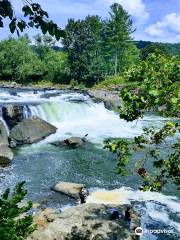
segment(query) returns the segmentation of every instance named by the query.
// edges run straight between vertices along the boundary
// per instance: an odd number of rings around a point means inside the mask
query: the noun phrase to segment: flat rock
[[[123,218],[117,221],[115,220],[110,220],[109,211],[113,206],[109,206],[98,204],[89,204],[84,204],[67,210],[63,212],[56,216],[52,210],[48,210],[49,213],[42,212],[38,214],[38,218],[35,218],[35,222],[37,225],[37,229],[27,240],[83,240],[132,240],[132,239],[136,240],[139,238],[134,234],[134,230],[129,228],[127,221],[123,219]],[[135,215],[136,215],[135,219],[139,227],[140,225],[140,219],[136,212]],[[120,212],[123,212],[126,206],[116,206]],[[132,218],[132,223],[134,220]]]
[[[83,184],[72,183],[66,182],[60,182],[56,184],[53,188],[53,190],[67,195],[73,198],[79,198],[79,194],[81,189],[86,186]]]
[[[30,119],[25,119],[20,123],[13,127],[10,132],[9,137],[12,141],[15,141],[17,145],[30,144],[35,143],[42,140],[52,134],[56,132],[57,128],[56,127],[41,119],[37,117],[34,117]]]

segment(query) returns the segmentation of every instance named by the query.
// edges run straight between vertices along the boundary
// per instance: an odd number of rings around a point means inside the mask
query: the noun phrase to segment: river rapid
[[[175,186],[171,185],[166,186],[162,193],[142,192],[137,189],[141,179],[137,176],[132,174],[128,177],[122,177],[116,174],[116,157],[107,150],[103,149],[103,141],[107,138],[116,138],[118,137],[130,139],[141,134],[144,127],[148,127],[154,125],[159,128],[167,119],[153,115],[147,115],[143,119],[129,123],[119,118],[118,114],[105,108],[103,103],[94,103],[88,95],[82,93],[63,91],[26,91],[11,89],[0,89],[0,118],[2,121],[1,110],[2,106],[9,103],[24,105],[24,113],[26,117],[37,116],[56,126],[58,131],[39,143],[34,144],[15,149],[14,152],[15,156],[11,166],[4,169],[0,168],[0,194],[8,187],[13,187],[17,182],[25,180],[28,191],[28,198],[35,202],[40,202],[46,207],[51,207],[63,210],[77,204],[75,201],[64,195],[51,191],[51,187],[59,181],[66,181],[86,184],[87,187],[91,193],[88,202],[124,204],[125,203],[133,203],[138,212],[142,215],[142,227],[144,230],[165,229],[171,233],[161,234],[147,232],[142,235],[141,239],[170,239],[179,239],[180,233],[180,196]],[[77,136],[82,137],[87,134],[88,143],[80,148],[74,149],[53,146],[50,143],[57,140],[62,140],[72,136]],[[133,162],[133,157],[131,158],[130,168]]]

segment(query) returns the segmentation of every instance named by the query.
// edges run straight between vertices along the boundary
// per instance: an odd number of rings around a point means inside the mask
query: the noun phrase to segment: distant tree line
[[[152,48],[152,47],[157,48],[163,48],[163,50],[166,54],[171,55],[180,55],[180,43],[163,43],[147,41],[134,41],[134,42],[138,49],[142,50]]]
[[[56,51],[52,48],[54,41],[52,37],[48,36],[43,36],[37,35],[34,37],[35,41],[35,45],[30,45],[30,41],[28,35],[24,35],[24,36],[17,39],[11,38],[4,40],[0,42],[0,80],[13,81],[20,83],[26,83],[37,82],[41,80],[49,80],[54,83],[59,82],[64,83],[65,79],[67,80],[68,69],[67,64],[67,53],[63,52]]]
[[[110,76],[123,76],[127,69],[136,65],[141,61],[147,59],[150,54],[161,55],[180,55],[180,44],[167,44],[147,42],[141,41],[137,42],[132,40],[131,35],[134,31],[133,24],[130,15],[118,4],[113,4],[110,9],[109,16],[105,21],[98,16],[88,16],[82,20],[69,19],[64,31],[63,37],[61,39],[61,46],[57,47],[55,38],[47,34],[42,36],[39,34],[34,37],[34,41],[31,43],[27,34],[17,39],[9,38],[0,42],[0,80],[9,81],[15,81],[19,83],[35,83],[43,80],[54,83],[67,84],[82,84],[86,86],[91,86],[100,82]]]

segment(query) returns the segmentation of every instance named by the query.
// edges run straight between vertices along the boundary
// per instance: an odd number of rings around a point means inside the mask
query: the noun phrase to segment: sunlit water
[[[86,95],[78,93],[60,92],[56,91],[57,95],[47,98],[43,97],[43,92],[34,93],[29,91],[0,90],[0,106],[9,103],[15,103],[27,106],[30,111],[31,115],[36,115],[54,125],[58,128],[57,132],[39,143],[23,147],[15,150],[15,157],[11,166],[5,169],[0,169],[0,189],[1,193],[6,187],[13,187],[17,181],[25,180],[28,191],[28,197],[36,202],[38,201],[42,203],[46,206],[54,207],[58,209],[65,209],[77,204],[75,201],[63,195],[51,191],[51,186],[61,180],[86,184],[90,191],[88,202],[115,204],[134,203],[136,208],[142,216],[142,227],[148,229],[168,229],[173,231],[174,233],[170,235],[160,235],[145,234],[142,239],[178,239],[178,234],[180,234],[180,204],[178,192],[174,186],[167,186],[163,193],[139,192],[138,187],[141,179],[134,174],[126,178],[118,176],[115,170],[117,162],[114,155],[103,149],[103,139],[120,137],[129,139],[142,133],[142,128],[154,125],[158,127],[167,119],[156,116],[146,116],[143,120],[135,121],[132,123],[128,123],[119,118],[118,114],[105,108],[103,103],[95,103]],[[69,149],[65,147],[56,147],[50,144],[51,142],[64,139],[71,136],[83,136],[88,133],[87,144],[77,149]],[[133,157],[131,160],[130,167],[133,163]],[[55,93],[53,91],[47,93]]]

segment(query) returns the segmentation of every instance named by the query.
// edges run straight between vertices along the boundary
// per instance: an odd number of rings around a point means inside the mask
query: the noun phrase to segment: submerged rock
[[[10,141],[12,141],[16,142],[17,145],[30,144],[35,143],[42,140],[52,134],[56,132],[57,128],[56,127],[41,119],[37,117],[33,117],[33,118],[24,120],[11,129],[9,136]]]
[[[112,206],[108,206],[99,204],[84,204],[79,206],[69,209],[60,214],[55,215],[54,210],[46,210],[42,212],[38,213],[34,220],[38,227],[37,230],[26,240],[76,240],[74,239],[83,240],[88,240],[92,239],[101,240],[135,240],[139,238],[134,234],[134,230],[129,228],[128,222],[122,218],[123,219],[117,220],[110,220],[109,211]],[[132,222],[136,221],[138,227],[140,224],[140,219],[137,214],[133,211],[134,217],[133,215]],[[126,206],[116,206],[121,213],[125,210]]]
[[[12,128],[19,123],[24,119],[24,106],[16,105],[7,105],[2,107],[2,114],[3,118],[7,124],[10,129]]]
[[[67,146],[74,147],[78,147],[82,145],[86,142],[86,138],[88,134],[85,135],[85,136],[81,138],[82,137],[71,137],[67,139],[66,139],[63,141],[58,141],[51,143],[52,145],[57,146]]]
[[[8,133],[6,127],[5,127],[3,122],[1,120],[0,122],[0,165],[5,166],[6,166],[11,163],[11,162],[13,158],[13,153],[11,149],[10,149],[8,145],[9,145],[8,138]]]
[[[60,182],[56,184],[53,188],[53,190],[67,195],[73,198],[79,198],[79,194],[82,188],[86,187],[85,186],[84,184],[71,183],[67,182]]]

